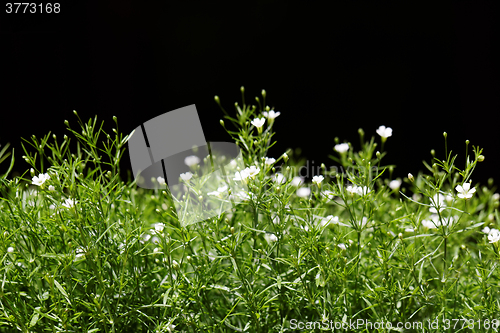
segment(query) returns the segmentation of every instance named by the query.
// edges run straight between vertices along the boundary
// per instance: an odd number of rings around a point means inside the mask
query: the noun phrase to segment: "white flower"
[[[370,190],[369,188],[365,186],[360,186],[362,187],[357,187],[357,194],[361,196],[365,195],[371,192],[371,188]]]
[[[50,176],[46,173],[42,174],[41,174],[37,177],[38,176],[34,176],[32,179],[32,184],[34,185],[41,186],[44,182],[50,178]]]
[[[304,178],[299,176],[297,176],[292,179],[291,184],[294,186],[298,186],[302,184],[303,184],[304,180]]]
[[[500,239],[500,231],[492,228],[489,233],[488,236],[489,243],[495,243],[499,241]]]
[[[154,254],[155,252],[155,254],[160,252],[160,249],[157,247],[155,247],[153,251]]]
[[[381,137],[385,139],[386,138],[392,136],[392,128],[388,127],[386,129],[386,127],[382,125],[376,131]]]
[[[232,179],[235,180],[241,181],[247,179],[249,175],[248,174],[247,170],[246,169],[235,173],[235,177]]]
[[[151,235],[149,234],[145,234],[141,237],[144,239],[140,241],[143,243],[149,241],[149,240],[151,237]]]
[[[157,182],[161,185],[166,185],[165,179],[163,177],[159,176],[158,178],[157,176]]]
[[[439,211],[437,210],[438,208],[440,213],[446,206],[444,203],[445,198],[442,194],[438,193],[434,195],[432,200],[431,201],[431,205],[434,207],[430,207],[429,210],[432,213],[436,213]]]
[[[159,240],[160,241],[158,237],[157,236],[153,236],[151,239],[151,242],[155,244],[159,244]]]
[[[334,192],[327,190],[323,191],[322,194],[326,197],[331,200],[334,198]]]
[[[264,236],[268,243],[274,242],[278,240],[277,236],[275,234],[271,233],[266,233]]]
[[[311,191],[309,188],[305,187],[303,188],[299,188],[296,192],[297,196],[301,197],[305,198],[303,197],[308,197],[310,195]]]
[[[165,226],[163,223],[156,223],[154,227],[157,234],[158,233],[162,233]]]
[[[192,178],[193,174],[190,172],[185,172],[187,173],[182,173],[180,174],[180,178],[184,181],[188,181]]]
[[[338,216],[328,215],[320,221],[320,225],[323,226],[327,225],[331,223],[334,224],[338,224],[339,220]]]
[[[236,159],[232,159],[234,160],[231,160],[229,164],[232,168],[236,168],[237,167],[237,163]]]
[[[190,167],[198,164],[199,162],[200,164],[200,158],[194,155],[189,156],[185,157],[184,162],[188,167]]]
[[[345,244],[341,243],[337,245],[339,248],[345,251],[347,247],[346,246]]]
[[[265,121],[265,118],[256,118],[251,121],[251,124],[258,128],[260,128],[264,125]]]
[[[218,188],[217,191],[214,191],[206,194],[210,195],[214,195],[220,197],[222,193],[226,192],[228,188],[228,186],[226,185],[223,186]]]
[[[361,229],[362,229],[367,226],[368,222],[368,221],[367,217],[363,217],[361,223],[360,222],[361,226],[360,224]]]
[[[8,253],[10,253],[14,252],[14,248],[12,247],[8,247],[7,250]]]
[[[402,182],[399,180],[393,180],[389,183],[389,187],[393,190],[396,190],[400,188]]]
[[[75,206],[74,205],[78,202],[76,200],[70,199],[66,199],[64,203],[62,205],[67,208],[71,208]]]
[[[52,185],[50,185],[48,189],[50,190],[48,191],[55,191],[55,187]]]
[[[436,223],[431,220],[422,220],[422,226],[424,226],[426,228],[433,229],[437,228],[438,223]]]
[[[335,150],[340,153],[344,153],[348,151],[349,147],[349,144],[347,143],[342,143],[334,146],[334,150]]]
[[[352,195],[356,193],[356,194],[358,193],[357,186],[352,186],[350,185],[345,189]]]
[[[77,258],[81,257],[85,255],[85,249],[82,247],[80,247],[76,249],[75,259],[76,258]]]
[[[316,184],[318,187],[320,184],[324,179],[325,178],[321,175],[317,176],[315,176],[312,178],[312,182]]]
[[[167,326],[166,329],[167,331],[171,333],[172,332],[173,332],[176,326],[177,325],[171,324]]]
[[[469,183],[464,183],[463,186],[459,185],[457,185],[455,189],[459,192],[458,197],[467,199],[471,198],[473,194],[476,190],[475,187],[471,189],[470,186],[472,185]]]
[[[272,221],[274,224],[278,224],[280,223],[280,219],[279,216],[275,216],[272,220]]]
[[[272,120],[279,116],[280,114],[280,112],[276,112],[273,110],[272,110],[268,112],[264,111],[262,114],[267,118],[270,120]]]
[[[500,194],[498,193],[494,193],[492,196],[493,200],[497,201],[500,200]]]
[[[488,227],[486,227],[482,229],[482,232],[488,234],[489,234],[489,233],[491,229]]]
[[[258,168],[254,166],[250,166],[250,167],[245,169],[245,170],[250,178],[254,179],[256,175],[260,172],[260,168]]]
[[[276,160],[273,158],[271,158],[265,157],[265,163],[266,165],[270,165],[274,163],[275,163]]]
[[[405,232],[409,232],[413,233],[414,231],[414,229],[412,228],[407,228],[406,227]]]
[[[283,174],[279,173],[276,173],[273,180],[278,183],[282,183],[281,184],[286,182],[286,178]]]

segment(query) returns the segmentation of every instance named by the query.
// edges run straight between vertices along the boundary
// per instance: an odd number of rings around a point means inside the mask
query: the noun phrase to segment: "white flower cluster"
[[[235,173],[235,178],[234,176],[233,180],[241,181],[245,180],[249,178],[255,178],[256,175],[260,172],[260,168],[254,166],[250,166],[241,171]]]
[[[493,228],[485,227],[482,231],[488,235],[487,238],[488,236],[489,243],[495,243],[499,241],[500,239],[500,231],[497,229]]]
[[[346,189],[351,195],[357,194],[361,196],[365,195],[371,192],[371,191],[372,190],[365,186],[349,185]]]

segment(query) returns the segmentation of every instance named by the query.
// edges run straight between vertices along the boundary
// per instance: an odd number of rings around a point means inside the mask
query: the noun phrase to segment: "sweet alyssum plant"
[[[279,156],[268,156],[268,150],[274,143],[273,123],[287,116],[265,105],[265,90],[255,106],[245,103],[242,87],[243,105],[235,104],[236,114],[226,114],[222,125],[242,150],[245,167],[235,172],[234,180],[244,183],[248,191],[234,194],[223,186],[208,194],[224,200],[232,194],[246,198],[237,207],[199,223],[181,225],[169,192],[138,188],[133,181],[120,179],[120,165],[128,137],[118,132],[118,123],[112,134],[106,133],[96,119],[84,123],[78,118],[80,129],[75,130],[66,123],[71,136],[78,141],[76,151],[69,151],[70,139],[66,134],[62,140],[50,135],[25,141],[25,159],[32,167],[21,176],[10,178],[6,174],[1,177],[0,226],[0,332],[268,332],[338,330],[364,332],[381,331],[439,332],[462,329],[477,332],[498,331],[500,307],[499,296],[498,208],[499,197],[490,181],[486,187],[470,181],[477,163],[484,159],[479,148],[466,146],[465,165],[449,151],[443,159],[434,156],[424,172],[404,179],[392,179],[393,166],[383,164],[384,143],[392,134],[392,129],[381,126],[369,140],[360,128],[360,144],[336,140],[332,157],[338,167],[327,169],[325,164],[310,184],[298,176],[298,168],[303,161],[291,150]],[[182,180],[190,181],[193,175],[185,173]],[[196,168],[197,161],[190,160],[189,164]]]

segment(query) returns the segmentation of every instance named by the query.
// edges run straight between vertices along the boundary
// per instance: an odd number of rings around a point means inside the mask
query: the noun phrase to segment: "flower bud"
[[[220,104],[220,100],[218,96],[216,95],[215,94],[214,99],[217,104]]]
[[[283,153],[283,155],[282,155],[285,162],[287,162],[289,158],[288,157],[287,153]]]
[[[464,142],[468,145],[470,142],[471,141],[467,140]]]
[[[435,156],[435,151],[433,148],[430,152],[433,157]]]
[[[64,120],[64,124],[67,126],[69,126],[69,122],[66,120]]]
[[[479,162],[485,161],[483,160],[485,159],[484,155],[479,155],[477,159],[478,161]]]
[[[399,233],[398,235],[399,239],[401,239],[402,241],[403,237],[403,233]]]
[[[261,93],[264,99],[265,97],[266,99],[266,92],[263,88]]]
[[[380,154],[381,155],[379,151],[376,152],[376,157],[379,158],[380,158]]]
[[[35,174],[35,172],[33,168],[31,168],[30,171],[31,176],[34,176]]]
[[[414,182],[414,176],[410,173],[408,173],[408,179],[411,181],[409,182]]]
[[[220,125],[224,127],[224,122],[221,118],[220,123]]]
[[[234,236],[235,229],[236,228],[232,227],[230,229],[231,234],[233,234]]]
[[[447,132],[443,132],[443,135],[446,140],[447,137]]]

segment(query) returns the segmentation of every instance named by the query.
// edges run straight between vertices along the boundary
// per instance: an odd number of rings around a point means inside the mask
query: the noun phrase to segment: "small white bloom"
[[[330,200],[331,200],[335,197],[334,196],[335,193],[331,191],[327,190],[323,191],[322,194]]]
[[[75,259],[78,258],[79,258],[85,255],[85,249],[82,247],[80,247],[76,249]]]
[[[412,228],[407,228],[406,227],[405,232],[409,232],[413,233],[414,231],[414,229]]]
[[[363,186],[359,186],[361,187],[357,187],[357,194],[361,196],[367,195],[367,194],[371,192],[371,189],[367,188],[369,187]]]
[[[347,247],[346,246],[344,243],[341,243],[337,245],[339,248],[345,251]]]
[[[188,181],[192,178],[193,174],[190,172],[185,172],[187,173],[182,173],[180,174],[180,178],[184,181]]]
[[[12,247],[8,247],[7,250],[8,253],[13,253],[14,252],[14,248]]]
[[[422,220],[422,226],[424,226],[426,228],[432,229],[436,229],[438,224],[434,222],[431,220]]]
[[[368,221],[367,217],[363,217],[361,223],[361,229],[365,228],[367,226],[368,222]]]
[[[382,125],[376,130],[377,134],[379,134],[382,138],[386,138],[392,136],[392,128],[388,127],[386,127]]]
[[[251,124],[258,128],[260,128],[264,125],[265,121],[265,118],[256,118],[251,121]]]
[[[434,207],[430,207],[429,210],[432,213],[437,213],[439,209],[439,213],[440,212],[447,206],[443,204],[445,203],[444,202],[445,198],[442,194],[438,193],[434,195],[431,201],[431,205]]]
[[[273,180],[276,182],[281,184],[286,182],[286,178],[283,174],[279,173],[276,173]]]
[[[276,160],[273,158],[271,158],[265,157],[265,164],[268,165],[273,165],[271,164],[275,163]]]
[[[143,241],[140,242],[145,242],[150,241],[148,240],[152,237],[151,236],[150,234],[144,234],[142,238],[143,238]]]
[[[188,167],[190,167],[196,165],[200,163],[200,158],[194,155],[189,156],[185,157],[184,162]]]
[[[166,185],[165,179],[163,177],[159,176],[158,178],[157,176],[157,182],[161,185]]]
[[[264,236],[268,243],[274,242],[278,240],[277,236],[275,234],[271,233],[266,233]]]
[[[355,186],[349,185],[346,189],[351,195],[356,194],[358,193],[358,189],[357,188],[359,187]]]
[[[279,216],[275,216],[272,220],[272,221],[274,224],[278,224],[280,223],[280,219]]]
[[[256,175],[260,172],[260,168],[258,168],[254,166],[250,166],[250,167],[245,169],[245,170],[250,178],[254,179]]]
[[[272,120],[279,116],[280,114],[280,112],[276,112],[273,110],[272,110],[268,112],[264,111],[262,114],[267,118],[270,120]]]
[[[482,229],[482,232],[488,234],[489,234],[489,233],[491,229],[488,227],[486,227]]]
[[[399,180],[393,180],[389,183],[389,187],[393,190],[396,190],[400,188],[402,182]]]
[[[218,188],[217,191],[214,191],[206,194],[211,195],[212,195],[216,196],[221,197],[222,193],[226,192],[228,188],[228,186],[226,185],[223,186]]]
[[[297,196],[304,198],[304,197],[308,197],[310,195],[311,191],[308,187],[303,187],[305,188],[299,188],[296,192]]]
[[[231,160],[229,164],[232,168],[236,168],[237,167],[237,163],[236,159],[232,159],[234,160]]]
[[[177,325],[171,324],[167,326],[166,329],[167,331],[171,333],[172,332],[174,332],[174,330],[176,326]]]
[[[156,236],[154,236],[151,238],[151,242],[155,244],[159,244],[160,239]]]
[[[154,227],[157,234],[158,233],[162,233],[165,226],[163,223],[156,223]]]
[[[342,153],[343,153],[347,152],[349,148],[349,144],[347,143],[342,143],[334,146],[334,148],[337,152]]]
[[[498,201],[500,200],[500,194],[498,193],[494,193],[492,196],[493,200]]]
[[[50,178],[50,176],[46,173],[42,174],[38,175],[40,176],[34,176],[32,179],[32,184],[34,185],[41,186],[44,182]]]
[[[245,169],[241,171],[237,171],[235,174],[235,178],[234,176],[233,180],[241,181],[247,179],[249,175],[246,169]]]
[[[155,254],[160,252],[160,249],[157,247],[155,247],[153,251],[154,255]]]
[[[475,187],[471,189],[470,186],[472,185],[469,183],[464,183],[462,187],[462,185],[457,185],[455,189],[459,192],[458,195],[459,198],[463,198],[467,199],[471,198],[473,194],[476,190]]]
[[[298,186],[302,184],[303,184],[304,180],[304,178],[299,176],[297,176],[293,178],[291,182],[292,186]]]
[[[339,220],[338,216],[329,215],[327,216],[321,220],[320,224],[322,227],[331,223],[334,224],[338,224]]]
[[[70,199],[66,199],[64,203],[62,205],[67,208],[71,208],[75,206],[74,205],[78,202],[76,200]]]
[[[321,175],[312,177],[312,182],[316,184],[318,187],[320,184],[324,179],[325,178]]]
[[[500,231],[496,229],[491,229],[488,235],[488,236],[489,243],[495,243],[499,241],[500,239]]]
[[[55,191],[55,187],[52,185],[50,185],[48,189],[50,190],[48,191]]]

